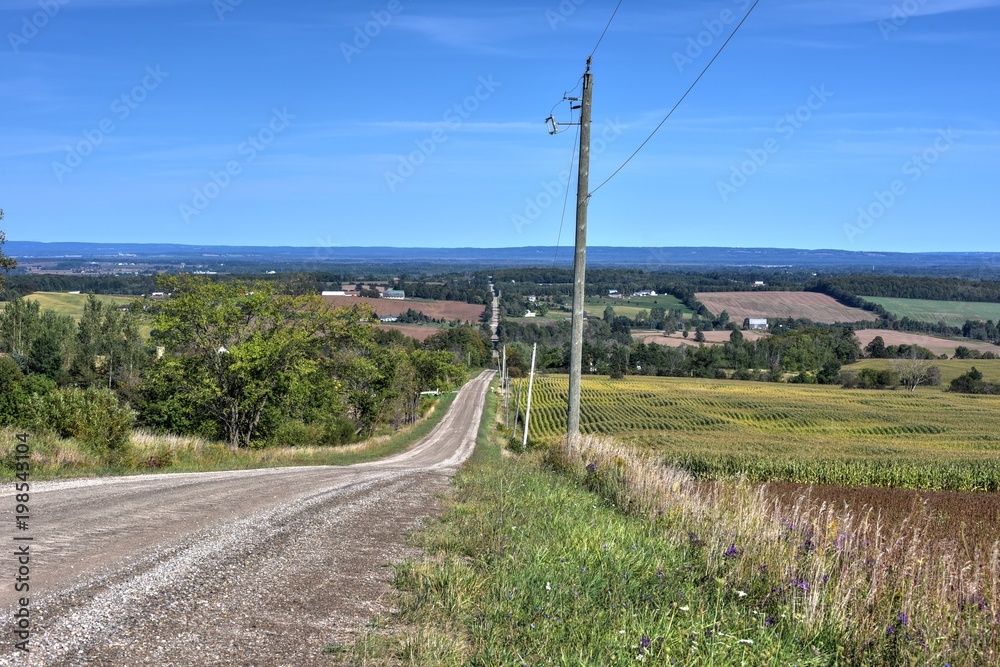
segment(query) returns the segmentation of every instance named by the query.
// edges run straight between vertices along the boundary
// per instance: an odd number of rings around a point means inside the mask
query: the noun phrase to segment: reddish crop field
[[[428,317],[436,319],[444,318],[448,320],[458,319],[463,322],[477,323],[485,309],[485,306],[453,301],[430,301],[378,299],[374,298],[341,296],[323,297],[326,303],[336,307],[352,306],[362,304],[371,305],[379,317],[391,315],[401,315],[409,309],[420,312]]]
[[[825,294],[809,292],[777,292],[755,291],[753,292],[719,292],[697,293],[696,297],[713,314],[718,315],[724,310],[728,312],[732,321],[741,324],[745,318],[806,318],[818,323],[873,321],[877,319],[875,315],[861,309],[844,306]]]
[[[793,504],[805,493],[815,504],[828,503],[838,509],[847,506],[858,515],[872,509],[873,517],[880,514],[884,525],[898,526],[904,521],[925,515],[928,519],[926,536],[930,540],[946,540],[962,547],[967,558],[974,558],[976,548],[989,552],[1000,537],[1000,494],[985,493],[877,488],[856,488],[822,485],[811,485],[775,482],[767,484],[767,489],[784,503]]]

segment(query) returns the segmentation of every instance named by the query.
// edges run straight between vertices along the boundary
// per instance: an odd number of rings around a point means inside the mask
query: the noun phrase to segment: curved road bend
[[[16,650],[12,626],[19,593],[15,593],[16,555],[13,484],[0,488],[0,517],[7,535],[0,564],[0,606],[4,630],[0,636],[0,665],[153,666],[237,665],[306,667],[333,663],[322,651],[330,642],[349,640],[376,613],[385,612],[391,572],[386,565],[406,554],[405,537],[436,508],[435,496],[446,488],[451,475],[473,450],[492,370],[485,372],[462,389],[445,417],[432,433],[402,454],[380,461],[346,467],[306,467],[32,483],[30,536],[30,654]]]

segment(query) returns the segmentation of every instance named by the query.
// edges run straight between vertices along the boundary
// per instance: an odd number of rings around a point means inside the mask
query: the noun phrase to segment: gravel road
[[[346,467],[307,467],[33,483],[31,499],[30,654],[16,650],[12,624],[20,593],[13,591],[16,572],[12,483],[0,490],[0,516],[8,536],[0,566],[0,602],[5,626],[0,646],[0,665],[159,666],[241,665],[302,667],[333,664],[322,649],[330,643],[349,640],[373,615],[388,610],[390,563],[406,555],[406,536],[436,509],[436,495],[446,489],[451,475],[473,448],[491,372],[485,372],[462,389],[448,413],[431,434],[404,453],[382,461]]]

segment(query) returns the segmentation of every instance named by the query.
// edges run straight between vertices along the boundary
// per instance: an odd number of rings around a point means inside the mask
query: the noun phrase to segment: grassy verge
[[[137,431],[126,451],[112,460],[94,453],[78,442],[41,434],[31,436],[32,458],[32,477],[37,480],[132,474],[197,472],[311,465],[348,465],[384,458],[401,452],[428,434],[441,421],[457,394],[449,393],[441,396],[428,416],[416,424],[389,436],[381,436],[364,442],[338,447],[281,447],[232,451],[222,443],[213,443],[191,437],[159,436]],[[0,431],[0,481],[13,480],[14,430]]]
[[[805,504],[784,512],[749,485],[715,485],[709,490],[682,471],[665,468],[654,459],[608,441],[589,440],[580,459],[559,455],[502,457],[493,431],[474,459],[457,477],[453,504],[443,520],[424,529],[416,539],[427,556],[397,565],[395,583],[402,592],[397,631],[371,630],[340,654],[348,665],[604,665],[634,662],[668,665],[955,665],[996,664],[1000,642],[1000,619],[997,614],[1000,553],[982,554],[972,562],[959,562],[947,546],[924,541],[920,516],[898,530],[888,531],[874,517]]]

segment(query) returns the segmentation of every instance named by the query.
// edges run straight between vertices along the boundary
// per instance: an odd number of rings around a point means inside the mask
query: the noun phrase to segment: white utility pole
[[[535,365],[537,342],[533,346],[531,362],[531,367],[529,377],[529,381],[527,399],[526,415],[525,420],[522,447],[522,451],[526,450],[527,444],[530,421],[530,415],[532,392]]]

